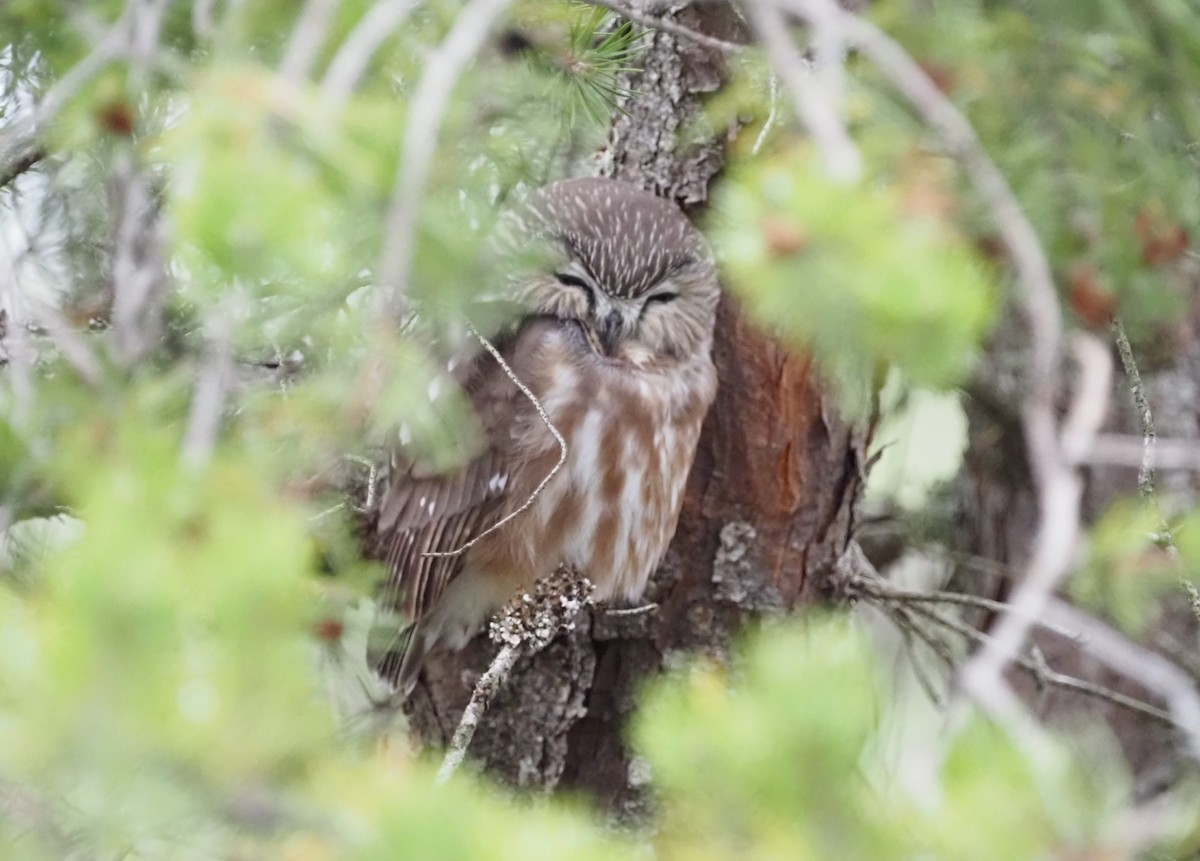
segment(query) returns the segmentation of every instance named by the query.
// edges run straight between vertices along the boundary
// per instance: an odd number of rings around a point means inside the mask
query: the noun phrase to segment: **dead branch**
[[[296,22],[279,68],[279,75],[291,85],[297,86],[308,78],[320,50],[327,38],[340,0],[307,0]]]
[[[579,614],[591,602],[592,584],[566,568],[559,568],[554,574],[537,582],[533,596],[523,594],[516,597],[495,616],[490,626],[490,637],[501,648],[487,670],[475,685],[469,702],[448,747],[437,777],[439,783],[447,780],[461,764],[481,719],[498,691],[502,688],[519,658],[542,651],[558,634],[573,630]]]
[[[819,78],[812,65],[802,56],[793,39],[789,36],[785,19],[775,0],[755,0],[744,7],[750,23],[767,52],[776,71],[787,85],[796,111],[820,151],[831,179],[846,182],[856,181],[862,174],[862,156],[851,138],[839,113],[836,92],[830,92],[829,82],[840,80],[840,76]],[[831,26],[831,20],[822,6],[819,13],[811,11],[805,15],[818,29]]]
[[[1155,469],[1200,471],[1200,442],[1195,440],[1155,438],[1153,448],[1147,448],[1144,437],[1137,437],[1118,434],[1099,434],[1095,439],[1092,450],[1085,459],[1088,464],[1135,468],[1141,471],[1148,469],[1151,477]],[[1148,486],[1153,493],[1153,478]],[[1139,473],[1139,485],[1143,484]]]
[[[321,83],[322,94],[336,108],[342,106],[353,91],[372,58],[382,45],[403,23],[415,4],[415,0],[380,0],[371,6],[344,41],[328,67]]]
[[[396,320],[407,288],[421,201],[448,100],[458,79],[479,50],[494,21],[513,0],[471,0],[460,12],[444,41],[427,56],[422,74],[411,100],[405,132],[403,150],[385,223],[383,249],[376,273],[377,282],[382,290],[381,307],[386,319]]]
[[[1081,633],[1089,652],[1113,669],[1130,678],[1162,697],[1167,704],[1174,725],[1185,735],[1190,756],[1200,762],[1200,697],[1196,686],[1186,672],[1163,656],[1136,644],[1099,620],[1060,600],[1054,599],[1047,606],[1047,617],[1056,623],[1076,629]]]
[[[852,545],[839,564],[839,586],[848,596],[865,600],[880,610],[905,637],[917,636],[938,656],[951,675],[958,674],[959,667],[948,644],[914,617],[920,617],[938,628],[956,634],[975,646],[986,647],[993,637],[958,618],[942,612],[933,605],[946,604],[984,608],[1004,613],[1014,612],[1011,605],[954,593],[903,590],[892,585],[875,570],[856,545]],[[1030,674],[1039,685],[1061,688],[1105,701],[1180,729],[1187,729],[1176,715],[1143,701],[1098,684],[1053,670],[1039,653],[1028,655],[1019,652],[1010,661]],[[1086,649],[1091,642],[1089,635],[1078,626],[1044,618],[1036,621],[1037,625]],[[1158,659],[1186,678],[1185,672],[1157,654]],[[1113,637],[1125,639],[1096,620],[1095,624],[1103,626]],[[1141,683],[1140,674],[1129,677]]]

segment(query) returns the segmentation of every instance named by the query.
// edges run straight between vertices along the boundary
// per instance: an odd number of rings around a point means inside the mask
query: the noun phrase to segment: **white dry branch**
[[[1152,476],[1155,469],[1200,471],[1200,441],[1184,439],[1156,438],[1153,448],[1146,447],[1145,438],[1119,434],[1099,434],[1095,439],[1092,451],[1088,453],[1087,460],[1088,464],[1136,468]]]
[[[195,386],[187,427],[183,438],[181,455],[184,465],[191,470],[199,470],[208,464],[215,446],[223,414],[226,395],[233,373],[232,329],[223,317],[217,316],[209,321],[208,352]]]
[[[505,645],[499,651],[489,667],[474,686],[470,700],[453,735],[437,775],[437,782],[442,783],[449,779],[462,763],[479,723],[495,695],[507,679],[521,652],[519,646]]]
[[[400,26],[408,16],[415,4],[415,0],[379,0],[366,12],[341,45],[327,69],[321,83],[321,91],[326,100],[336,109],[341,107],[351,95],[375,54],[383,44]]]
[[[1111,362],[1105,348],[1092,336],[1079,334],[1075,341],[1080,370],[1080,386],[1068,419],[1060,429],[1054,408],[1059,388],[1063,332],[1062,316],[1047,257],[1037,234],[1000,170],[989,157],[968,120],[897,41],[861,17],[845,11],[828,0],[780,0],[814,27],[837,25],[846,42],[874,64],[928,126],[936,132],[949,153],[958,160],[996,224],[1015,269],[1020,302],[1030,338],[1030,365],[1021,413],[1028,458],[1038,496],[1039,518],[1030,561],[1012,599],[1014,611],[1002,617],[993,636],[962,669],[959,679],[963,689],[995,716],[1005,715],[1010,724],[1026,724],[1017,700],[1003,679],[1003,669],[1022,648],[1031,623],[1045,607],[1057,585],[1067,573],[1079,534],[1082,485],[1077,466],[1090,448],[1106,409]]]
[[[992,636],[940,608],[966,607],[1005,614],[1013,611],[1012,605],[968,594],[937,591],[921,591],[898,588],[877,572],[855,542],[838,562],[837,585],[847,597],[865,601],[878,608],[910,644],[911,662],[919,682],[933,701],[940,704],[941,698],[911,644],[913,638],[921,640],[939,660],[948,675],[953,676],[960,663],[954,655],[961,652],[944,639],[942,632],[954,634],[972,645],[984,646]],[[1017,653],[1012,662],[1028,673],[1040,687],[1055,687],[1103,700],[1186,732],[1187,709],[1183,709],[1183,717],[1105,686],[1053,670],[1036,646],[1027,653]],[[1030,624],[1068,641],[1080,649],[1087,649],[1092,643],[1091,633],[1099,626],[1107,630],[1106,638],[1122,636],[1098,620],[1079,614],[1089,623],[1086,631],[1079,625],[1058,621],[1044,614],[1028,620]],[[1166,673],[1176,683],[1184,672],[1177,668]],[[1130,677],[1141,682],[1140,673]]]
[[[750,24],[766,50],[775,71],[787,83],[795,110],[820,152],[830,178],[845,182],[856,182],[862,174],[862,158],[843,121],[839,110],[841,72],[819,72],[804,58],[795,42],[789,35],[780,5],[774,0],[756,0],[747,4],[745,8]],[[813,3],[810,20],[818,30],[817,42],[827,47],[841,42],[841,16],[837,13],[829,14],[823,3]],[[822,60],[842,61],[841,52],[835,50],[831,56],[821,56]],[[831,36],[825,35],[831,28],[836,32]]]
[[[1200,762],[1200,695],[1193,680],[1185,671],[1163,656],[1134,643],[1105,624],[1063,601],[1055,599],[1050,601],[1046,610],[1048,621],[1077,630],[1086,644],[1089,654],[1097,658],[1114,670],[1137,681],[1147,689],[1161,696],[1166,703],[1175,724],[1185,736],[1187,750],[1193,759]]]
[[[330,27],[341,0],[307,0],[297,20],[278,70],[282,79],[293,86],[298,86],[308,78],[319,53],[329,35]]]
[[[376,273],[381,290],[381,310],[385,319],[398,319],[407,286],[414,251],[420,206],[444,115],[456,82],[477,53],[497,17],[504,12],[514,0],[469,0],[457,16],[447,36],[426,58],[424,71],[413,94],[409,108],[402,153],[386,218],[383,249]]]

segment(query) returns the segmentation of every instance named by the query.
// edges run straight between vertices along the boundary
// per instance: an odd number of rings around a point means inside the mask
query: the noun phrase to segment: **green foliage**
[[[363,652],[352,636],[379,572],[359,559],[351,523],[329,510],[344,499],[345,457],[401,443],[435,468],[460,461],[479,433],[430,344],[459,335],[465,307],[498,286],[490,236],[503,203],[527,187],[573,172],[601,142],[643,37],[640,29],[578,3],[519,1],[463,75],[447,105],[418,220],[405,301],[417,322],[383,321],[372,273],[383,252],[412,93],[463,4],[425,1],[382,43],[344,104],[328,99],[319,82],[373,3],[341,2],[305,81],[276,71],[308,3],[211,3],[212,32],[195,29],[192,4],[170,3],[154,58],[144,69],[121,58],[86,76],[42,137],[39,165],[0,192],[0,229],[20,287],[67,322],[29,331],[37,363],[4,366],[0,410],[0,857],[15,858],[551,859],[662,858],[1006,858],[1099,854],[1121,845],[1104,824],[1128,810],[1127,775],[1090,749],[1031,761],[992,727],[973,723],[956,738],[942,767],[926,762],[941,792],[911,803],[882,751],[905,708],[879,686],[887,670],[858,632],[843,622],[758,632],[727,667],[705,665],[650,685],[633,731],[659,789],[661,831],[618,839],[589,813],[561,803],[513,799],[466,777],[435,789],[427,765],[349,736],[324,688],[362,697]],[[879,2],[880,20],[953,77],[952,94],[972,116],[1049,243],[1056,270],[1092,265],[1097,285],[1145,303],[1149,323],[1178,287],[1179,228],[1194,236],[1198,209],[1193,155],[1179,141],[1196,139],[1195,34],[1187,4],[1145,0],[1141,16],[1113,5]],[[850,396],[860,397],[892,367],[915,387],[951,388],[970,370],[996,301],[993,272],[966,247],[993,229],[885,86],[865,72],[849,92],[850,113],[871,169],[868,182],[845,188],[821,179],[807,150],[786,134],[787,105],[761,159],[738,139],[740,162],[718,192],[712,234],[731,282],[759,318],[812,350]],[[8,124],[85,57],[126,4],[18,0],[0,6],[0,117]],[[129,175],[141,176],[164,218],[167,336],[131,368],[111,350],[113,259]],[[1116,515],[1098,531],[1092,571],[1079,596],[1124,607],[1123,623],[1143,622],[1151,585],[1139,559],[1146,522]],[[734,126],[748,105],[761,118],[770,73],[753,49],[734,62],[734,83],[710,106],[713,123]],[[216,433],[194,454],[198,402],[214,372],[223,384]],[[64,331],[92,353],[99,380],[85,384],[72,366]],[[1185,560],[1200,558],[1187,524],[1177,532]],[[262,366],[296,359],[298,373]]]
[[[901,190],[866,183],[847,185],[831,182],[802,153],[791,152],[744,165],[720,188],[712,237],[731,280],[760,320],[808,346],[850,397],[860,398],[887,366],[894,365],[920,386],[945,387],[961,382],[970,368],[996,299],[987,272],[945,225],[906,211]]]
[[[1200,107],[1188,95],[1200,85],[1200,10],[1191,2],[1143,0],[1135,4],[1065,0],[1027,4],[916,2],[912,0],[887,0],[874,6],[878,21],[904,44],[966,113],[1011,184],[1050,253],[1065,294],[1085,322],[1104,324],[1103,315],[1114,305],[1130,327],[1144,336],[1186,299],[1185,251],[1200,229],[1200,177],[1193,143],[1200,135]],[[961,214],[969,230],[983,240],[994,239],[995,227],[976,201]],[[903,126],[875,103],[866,122],[881,138]],[[890,83],[879,79],[871,89],[875,100],[889,99]],[[1098,321],[1089,315],[1089,305],[1099,305]]]
[[[903,733],[903,705],[884,689],[880,662],[860,631],[843,619],[811,621],[804,629],[772,626],[750,637],[730,669],[700,664],[689,672],[654,684],[636,718],[635,739],[653,767],[661,795],[662,829],[655,843],[660,857],[696,859],[750,858],[995,859],[1102,856],[1119,845],[1120,833],[1107,833],[1107,821],[1123,809],[1130,786],[1123,767],[1105,744],[1081,741],[1075,746],[1062,741],[1034,756],[1022,751],[997,727],[975,720],[958,732],[940,769],[900,743],[901,750],[927,777],[919,791],[901,789],[905,770],[887,759],[882,739]],[[1196,821],[1196,810],[1180,811],[1168,833],[1185,842]],[[939,772],[936,784],[927,782],[933,771]]]
[[[1120,627],[1132,633],[1143,632],[1162,610],[1161,599],[1167,591],[1178,589],[1177,564],[1156,541],[1160,527],[1158,514],[1145,503],[1130,501],[1117,504],[1104,514],[1092,531],[1087,565],[1071,582],[1072,594],[1084,604],[1107,611]]]
[[[609,17],[605,10],[597,8],[571,31],[566,57],[562,61],[561,77],[571,93],[566,102],[573,110],[579,105],[596,122],[607,125],[614,106],[620,98],[629,95],[630,91],[621,84],[621,74],[636,70],[633,64],[638,52],[638,31],[630,21],[615,27],[607,28]],[[577,119],[573,111],[569,116],[569,121],[573,126]]]

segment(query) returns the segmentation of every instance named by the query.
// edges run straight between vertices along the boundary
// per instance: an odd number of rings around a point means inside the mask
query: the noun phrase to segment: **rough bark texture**
[[[622,818],[637,818],[645,811],[647,774],[625,746],[622,734],[642,681],[690,650],[722,655],[732,634],[757,615],[810,600],[820,592],[821,578],[846,547],[860,488],[866,433],[837,418],[820,389],[808,359],[790,354],[747,322],[728,296],[719,309],[715,352],[721,388],[705,425],[676,536],[645,597],[659,606],[653,611],[632,616],[593,611],[541,653],[521,660],[481,724],[468,755],[507,784],[538,790],[579,789]],[[715,133],[696,136],[702,97],[721,86],[724,59],[716,53],[662,32],[651,33],[631,99],[614,125],[604,172],[645,186],[695,212],[706,199],[708,186],[723,164],[723,144]],[[472,687],[496,649],[481,635],[461,653],[433,655],[408,709],[413,732],[422,743],[443,746],[452,734]],[[649,3],[641,8],[653,15],[669,13],[688,26],[723,38],[736,37],[736,23],[726,4],[697,5]]]

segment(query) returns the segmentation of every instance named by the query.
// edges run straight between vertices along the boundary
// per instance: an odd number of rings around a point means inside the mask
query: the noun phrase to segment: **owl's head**
[[[537,191],[517,218],[523,239],[539,250],[536,272],[523,274],[514,286],[517,300],[527,311],[580,322],[597,350],[609,356],[676,359],[709,352],[719,292],[712,257],[706,241],[674,204],[621,181],[584,178],[555,182]]]

